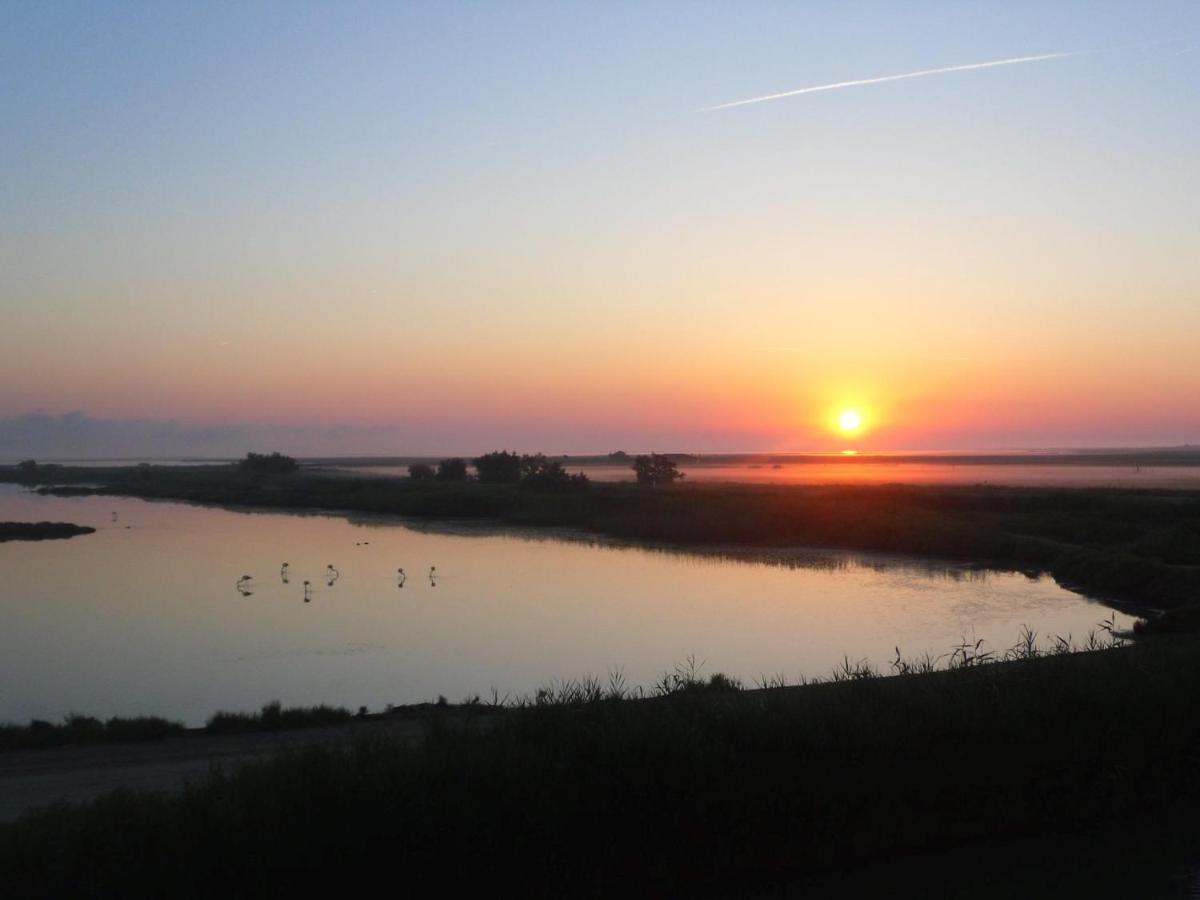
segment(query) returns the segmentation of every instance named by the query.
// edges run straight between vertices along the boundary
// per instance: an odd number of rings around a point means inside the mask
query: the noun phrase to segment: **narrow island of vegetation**
[[[0,542],[23,540],[24,541],[36,541],[68,538],[96,532],[94,528],[70,523],[54,522],[0,522]]]

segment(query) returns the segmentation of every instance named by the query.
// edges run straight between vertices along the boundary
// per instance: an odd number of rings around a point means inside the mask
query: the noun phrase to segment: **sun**
[[[861,428],[863,419],[861,413],[854,409],[846,409],[839,414],[837,418],[838,426],[842,432],[849,434],[856,432]]]

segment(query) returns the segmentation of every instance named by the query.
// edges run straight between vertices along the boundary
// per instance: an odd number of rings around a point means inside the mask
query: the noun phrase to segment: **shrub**
[[[543,491],[558,491],[582,488],[590,482],[584,473],[572,474],[567,472],[560,461],[548,459],[542,454],[521,457],[521,482],[522,487]]]
[[[438,463],[436,478],[442,481],[465,481],[468,479],[467,464],[465,460],[461,458],[447,458]]]
[[[523,467],[523,458],[512,452],[504,451],[494,451],[476,458],[473,462],[478,474],[479,481],[487,483],[514,483],[520,480]]]
[[[411,464],[408,468],[409,478],[415,480],[427,480],[434,479],[436,474],[434,468],[427,464],[419,464]]]
[[[638,483],[650,485],[669,484],[685,477],[684,473],[679,472],[676,461],[667,455],[652,453],[648,455],[637,455],[632,465]]]

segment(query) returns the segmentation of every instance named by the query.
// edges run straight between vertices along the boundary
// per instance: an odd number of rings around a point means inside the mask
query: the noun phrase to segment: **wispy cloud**
[[[1099,51],[1083,50],[1033,55],[929,69],[891,75],[845,81],[807,87],[729,102],[703,108],[698,111],[707,112],[754,104],[807,94],[943,74],[1061,59],[1093,54]]]

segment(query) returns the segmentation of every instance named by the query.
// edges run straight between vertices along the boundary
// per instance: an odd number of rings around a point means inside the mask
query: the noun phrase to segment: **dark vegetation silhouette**
[[[536,491],[551,492],[584,488],[590,481],[583,473],[570,474],[566,471],[561,460],[547,458],[544,454],[522,455],[507,451],[495,451],[476,458],[473,462],[478,474],[477,480],[482,484],[519,484],[523,487]]]
[[[307,707],[284,707],[276,700],[264,705],[258,713],[218,712],[209,717],[204,730],[210,734],[223,734],[262,731],[275,731],[343,723],[351,720],[353,714],[345,708],[326,705],[319,705]]]
[[[447,458],[439,462],[436,473],[436,480],[447,482],[465,482],[469,479],[466,460],[461,458]]]
[[[436,477],[436,473],[433,467],[427,464],[417,463],[408,466],[408,474],[410,479],[415,480],[432,480]]]
[[[667,484],[671,484],[686,477],[683,473],[679,472],[676,460],[669,455],[652,453],[635,457],[632,467],[638,484],[653,486]]]
[[[95,532],[95,528],[71,523],[41,522],[34,523],[20,522],[0,522],[0,542],[23,540],[32,541],[63,539]]]
[[[39,464],[35,459],[24,459],[13,467],[17,475],[15,482],[30,484],[37,483],[42,477],[52,477],[55,471],[60,468],[60,464]]]
[[[568,473],[560,460],[551,460],[540,454],[522,456],[520,467],[521,471],[520,486],[530,490],[544,492],[560,492],[584,489],[590,483],[585,473]]]
[[[514,452],[502,451],[492,451],[473,460],[479,482],[490,484],[517,483],[521,478],[523,471],[522,457]]]
[[[472,893],[493,896],[756,896],[776,888],[825,885],[824,897],[848,878],[871,884],[874,896],[905,896],[904,887],[929,887],[935,896],[1063,896],[1063,883],[1090,896],[1163,896],[1200,843],[1192,824],[1200,790],[1194,750],[1200,745],[1200,643],[1189,637],[1083,654],[1014,650],[1006,663],[967,645],[950,670],[881,678],[871,666],[846,660],[824,683],[743,691],[728,675],[703,676],[694,660],[667,673],[646,699],[633,699],[620,674],[549,685],[515,709],[499,710],[472,697],[462,705],[430,706],[426,738],[413,744],[380,740],[299,750],[194,784],[178,797],[121,792],[87,807],[50,809],[0,830],[0,867],[16,896],[74,896],[84,884],[92,896],[227,896],[303,894],[317,885],[345,891],[378,879],[382,867],[412,895]],[[1097,854],[1104,879],[1080,871],[1077,853],[1054,859],[1012,853],[1066,835],[1119,849],[1115,863]],[[1141,865],[1133,892],[1122,852],[1156,853],[1182,835],[1169,866]],[[983,872],[938,864],[963,858],[987,861]],[[1125,893],[1105,889],[1115,874]],[[896,882],[898,865],[916,881]]]
[[[249,452],[238,464],[243,471],[255,474],[273,475],[288,474],[295,472],[298,468],[298,463],[294,458],[275,452],[264,454]]]
[[[58,540],[75,537],[81,534],[93,534],[96,529],[89,526],[78,526],[69,522],[0,522],[0,544],[5,541],[35,541]]]

